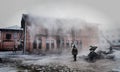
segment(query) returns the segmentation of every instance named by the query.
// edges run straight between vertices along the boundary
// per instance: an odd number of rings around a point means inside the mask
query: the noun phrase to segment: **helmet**
[[[94,52],[97,48],[97,46],[89,46],[92,47],[88,50],[94,50]]]

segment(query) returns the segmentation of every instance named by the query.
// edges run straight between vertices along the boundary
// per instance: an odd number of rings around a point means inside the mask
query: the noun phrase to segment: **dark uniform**
[[[92,51],[88,54],[89,60],[89,61],[94,62],[95,61],[97,57],[97,53],[96,53],[93,51]]]
[[[90,53],[88,55],[89,61],[94,62],[96,60],[97,56],[98,56],[96,52],[93,51],[95,51],[97,47],[95,46],[89,46],[92,47],[88,50],[90,50]]]
[[[74,44],[72,51],[72,54],[75,62],[77,60],[77,56],[78,52],[77,48],[75,46]]]

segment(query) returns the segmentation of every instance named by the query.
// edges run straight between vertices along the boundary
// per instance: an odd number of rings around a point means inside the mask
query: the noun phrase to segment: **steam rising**
[[[84,20],[74,18],[76,19],[57,18],[45,17],[43,17],[41,16],[40,18],[40,16],[28,15],[28,20],[27,18],[28,26],[27,25],[29,33],[30,34],[30,38],[31,42],[34,42],[34,40],[38,41],[40,37],[38,36],[43,35],[47,38],[45,39],[48,40],[52,39],[56,41],[57,47],[57,48],[61,48],[62,40],[67,40],[71,41],[69,43],[71,46],[71,43],[76,41],[77,40],[83,42],[81,41],[85,39],[89,41],[86,41],[86,45],[87,44],[86,46],[84,44],[84,47],[86,47],[87,47],[88,50],[89,46],[89,45],[94,44],[92,45],[96,45],[98,44],[97,40],[98,42],[98,31],[97,33],[98,29],[97,24],[85,22],[87,21]],[[93,40],[91,39],[94,38]],[[84,41],[83,43],[85,43]],[[85,49],[86,49],[86,48],[83,48]]]

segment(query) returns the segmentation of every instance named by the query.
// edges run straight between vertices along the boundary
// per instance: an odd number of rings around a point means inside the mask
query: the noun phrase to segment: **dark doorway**
[[[60,39],[59,39],[55,42],[57,42],[57,48],[60,48]]]
[[[62,46],[64,49],[64,40],[62,40]]]
[[[33,45],[33,49],[36,49],[37,48],[37,44],[36,40],[34,40]]]
[[[46,40],[46,51],[48,51],[50,47],[49,46],[49,40]]]
[[[51,40],[51,47],[53,50],[54,46],[54,40]]]
[[[39,43],[38,48],[41,49],[42,49],[42,41],[43,40],[39,39]]]

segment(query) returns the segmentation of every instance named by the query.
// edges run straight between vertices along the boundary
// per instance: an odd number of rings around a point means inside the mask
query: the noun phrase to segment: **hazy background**
[[[15,25],[19,25],[20,27],[20,22],[22,14],[25,13],[32,14],[38,16],[50,17],[61,18],[78,18],[84,20],[88,22],[90,22],[94,23],[99,24],[101,29],[118,28],[120,28],[120,20],[119,22],[120,16],[120,4],[119,6],[120,1],[118,0],[0,0],[0,27],[5,27]]]

